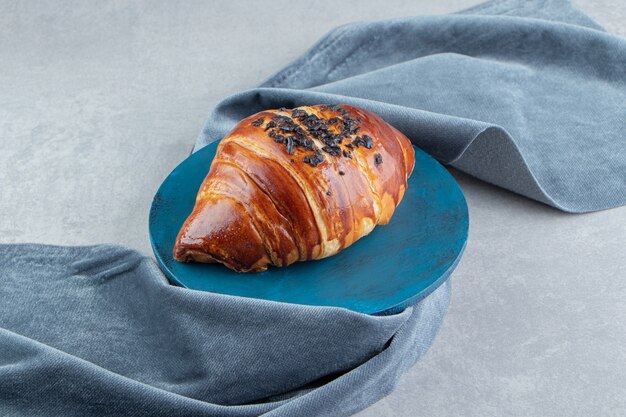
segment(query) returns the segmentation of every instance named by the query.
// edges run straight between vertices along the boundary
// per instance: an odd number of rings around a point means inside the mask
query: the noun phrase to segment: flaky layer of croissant
[[[243,120],[220,143],[208,174],[199,190],[194,208],[178,233],[173,255],[177,261],[218,262],[238,272],[256,272],[265,270],[270,265],[281,267],[300,261],[319,259],[336,254],[372,231],[377,224],[387,224],[404,195],[414,163],[414,152],[409,140],[402,134],[373,113],[347,105],[331,106],[319,105],[285,109],[263,111]]]

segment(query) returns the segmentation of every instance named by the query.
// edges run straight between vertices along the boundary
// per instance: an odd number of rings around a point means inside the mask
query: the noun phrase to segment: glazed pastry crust
[[[388,223],[396,207],[403,198],[414,163],[414,150],[406,137],[375,114],[359,108],[346,105],[331,106],[319,105],[260,112],[241,121],[220,143],[208,174],[198,192],[194,209],[183,225],[177,237],[174,252],[175,259],[182,262],[218,262],[238,272],[259,272],[271,265],[281,267],[299,261],[314,260],[334,255],[371,232],[376,225]]]

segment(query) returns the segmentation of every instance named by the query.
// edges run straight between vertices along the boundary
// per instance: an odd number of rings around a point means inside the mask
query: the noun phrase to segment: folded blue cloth
[[[396,315],[377,317],[336,308],[295,305],[195,291],[169,285],[152,259],[118,246],[64,247],[33,245],[0,245],[0,416],[255,416],[266,413],[270,416],[350,415],[386,395],[399,377],[428,349],[442,320],[449,301],[449,283],[444,284],[420,303]]]
[[[0,416],[256,416],[340,416],[352,414],[388,394],[400,376],[428,349],[441,323],[449,301],[449,281],[413,307],[393,316],[375,317],[335,308],[300,306],[193,291],[169,285],[152,260],[131,250],[113,246],[67,248],[35,245],[0,245]],[[301,58],[260,87],[228,98],[216,107],[197,143],[197,148],[226,134],[240,118],[265,108],[323,103],[351,103],[374,111],[405,132],[415,143],[441,160],[475,176],[568,211],[588,211],[624,204],[626,197],[625,94],[626,41],[610,35],[564,1],[511,1],[491,2],[458,15],[402,18],[381,22],[351,24],[335,30]]]
[[[263,109],[322,103],[345,103],[360,106],[378,114],[409,137],[415,144],[441,161],[483,180],[568,212],[585,212],[626,205],[626,40],[607,33],[596,23],[563,0],[506,0],[487,3],[457,15],[397,18],[392,20],[347,25],[334,30],[303,56],[259,87],[227,98],[216,106],[197,141],[196,149],[224,135],[241,119]]]

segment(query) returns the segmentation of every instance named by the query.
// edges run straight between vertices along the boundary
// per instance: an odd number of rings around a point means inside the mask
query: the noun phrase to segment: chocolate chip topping
[[[334,156],[340,156],[341,154],[341,148],[338,146],[323,146],[321,149],[326,152]]]
[[[293,136],[289,136],[288,138],[287,136],[287,153],[291,155],[293,152],[294,145]]]
[[[303,159],[304,162],[309,164],[314,167],[315,167],[321,163],[325,158],[323,154],[318,150],[313,154],[311,155],[306,155]]]
[[[302,161],[316,167],[325,159],[324,152],[334,157],[344,157],[352,160],[352,150],[361,147],[371,150],[374,146],[373,139],[366,134],[356,136],[361,130],[362,119],[350,117],[351,113],[344,108],[337,105],[324,105],[320,107],[322,111],[330,111],[335,113],[331,118],[325,119],[299,108],[292,109],[280,108],[279,112],[290,113],[290,115],[277,114],[273,116],[266,124],[265,118],[261,117],[252,122],[252,126],[261,127],[265,123],[264,130],[268,132],[268,136],[277,143],[284,144],[287,154],[292,155],[299,147],[304,151],[314,151],[302,157]],[[374,155],[376,165],[382,163],[382,158],[379,153]],[[317,150],[313,137],[325,145]],[[340,175],[345,175],[344,171],[340,171]]]

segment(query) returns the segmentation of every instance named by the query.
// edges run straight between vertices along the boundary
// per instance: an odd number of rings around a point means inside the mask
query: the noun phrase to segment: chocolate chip
[[[331,196],[332,194],[333,193],[329,190],[329,192],[328,190],[326,194],[328,195],[326,196]]]
[[[263,119],[262,117],[257,119],[250,123],[252,124],[252,125],[257,127],[262,125],[264,121],[264,117]]]
[[[292,132],[295,130],[296,126],[292,121],[288,121],[290,122],[280,123],[277,128],[285,132]]]
[[[381,154],[377,153],[375,154],[374,155],[374,160],[376,165],[378,165],[382,164],[383,160]]]
[[[284,143],[286,142],[286,138],[282,135],[275,132],[277,131],[270,131],[269,136],[274,139],[275,142],[278,143]]]
[[[329,134],[331,135],[324,135],[324,137],[320,137],[326,146],[335,147],[339,144],[342,140],[341,136],[335,135]]]
[[[287,137],[287,152],[289,155],[293,154],[294,144],[293,138],[294,137],[291,136]]]
[[[362,146],[363,146],[367,149],[372,149],[374,145],[373,140],[370,136],[366,135],[362,135],[364,136],[358,136],[353,140],[352,144],[357,147]]]
[[[364,146],[368,149],[372,149],[373,147],[373,140],[370,136],[366,135],[364,135],[362,136],[365,142]]]
[[[321,148],[323,151],[328,153],[334,156],[340,156],[341,154],[341,148],[337,146],[325,146]]]
[[[365,141],[364,140],[361,136],[358,136],[353,140],[351,145],[357,147],[365,145]]]
[[[292,137],[296,146],[299,146],[309,150],[315,150],[315,145],[313,141],[305,136],[297,134],[297,135]]]
[[[281,123],[292,122],[292,119],[289,117],[287,116],[277,115],[273,117],[272,116],[272,120],[278,123]]]
[[[327,130],[327,126],[324,121],[325,120],[321,119],[315,115],[311,114],[302,120],[303,123],[309,131]]]
[[[340,170],[338,173],[340,173],[338,174],[342,176],[345,175],[345,172]]]
[[[300,109],[294,109],[291,114],[293,118],[296,118],[301,119],[306,117],[310,115],[305,111]]]
[[[323,154],[318,150],[314,154],[310,155],[306,155],[303,159],[304,162],[309,164],[314,167],[318,166],[325,158]]]

